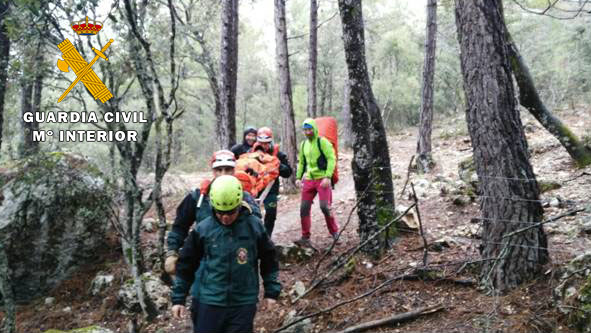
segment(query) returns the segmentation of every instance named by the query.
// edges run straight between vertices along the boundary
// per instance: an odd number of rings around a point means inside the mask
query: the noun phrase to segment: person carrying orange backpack
[[[260,150],[267,154],[275,156],[279,159],[279,176],[285,178],[291,177],[292,169],[287,158],[287,155],[279,150],[279,145],[273,145],[273,131],[268,127],[261,127],[257,133],[257,141],[253,146],[252,151],[256,151]],[[277,204],[280,184],[279,183],[279,177],[277,177],[269,192],[263,201],[265,209],[265,213],[264,222],[267,233],[271,239],[277,215]]]
[[[306,140],[301,144],[298,159],[298,165],[296,177],[296,185],[302,188],[300,212],[302,233],[302,237],[294,242],[299,246],[313,247],[310,241],[311,231],[311,217],[310,213],[314,198],[318,194],[320,202],[320,207],[325,219],[326,224],[329,232],[334,239],[338,239],[338,235],[339,227],[331,210],[332,198],[331,179],[335,170],[336,160],[334,149],[329,140],[318,135],[318,128],[314,119],[308,118],[303,123],[302,127]]]
[[[234,154],[228,150],[219,150],[214,153],[210,162],[214,178],[211,180],[207,179],[202,181],[200,187],[190,192],[178,206],[176,212],[176,217],[171,230],[168,235],[167,240],[168,249],[166,254],[165,267],[166,272],[171,275],[175,274],[176,268],[176,264],[179,254],[179,249],[182,247],[192,225],[197,224],[201,221],[212,215],[212,211],[209,198],[209,190],[212,181],[218,177],[224,175],[234,175],[235,171],[236,162]],[[262,217],[259,206],[251,195],[245,190],[244,197],[244,201],[248,204],[248,208],[253,214],[260,218]]]

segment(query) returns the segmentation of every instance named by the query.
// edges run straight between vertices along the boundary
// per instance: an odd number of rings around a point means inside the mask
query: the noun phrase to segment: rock
[[[70,307],[66,307],[61,311],[68,313],[72,312],[72,308]]]
[[[550,207],[554,207],[557,208],[561,206],[561,200],[560,202],[559,198],[555,197],[556,198],[552,198],[549,203]]]
[[[591,218],[588,218],[586,222],[585,220],[582,225],[580,227],[580,233],[587,234],[591,234]]]
[[[470,197],[469,197],[465,195],[456,195],[452,198],[452,202],[454,205],[462,207],[468,205],[471,201]]]
[[[428,250],[431,251],[435,252],[439,252],[443,251],[444,248],[450,248],[452,244],[456,245],[459,243],[449,237],[444,237],[439,239],[438,239],[428,244]]]
[[[311,333],[313,328],[312,322],[310,318],[308,318],[288,328],[283,331],[285,333]],[[297,314],[296,310],[291,310],[287,315],[281,327],[288,324],[300,318],[300,317],[295,315]]]
[[[92,326],[88,327],[76,329],[66,331],[51,329],[43,332],[46,333],[114,333],[112,330],[104,328],[97,326]]]
[[[53,297],[49,297],[45,298],[45,305],[51,306],[52,305],[55,303],[55,298]]]
[[[96,167],[91,165],[81,157],[63,153],[38,154],[12,165],[8,177],[1,177],[0,198],[0,244],[8,244],[6,252],[13,281],[19,281],[13,285],[16,300],[25,302],[41,295],[55,286],[83,266],[87,266],[97,260],[101,249],[104,249],[112,195],[112,190]]]
[[[91,283],[90,292],[93,295],[97,295],[103,291],[104,290],[111,286],[114,279],[114,275],[103,275],[99,273],[93,280]]]
[[[460,179],[466,183],[469,183],[472,175],[476,171],[473,156],[471,156],[461,161],[458,165],[458,174]]]
[[[475,224],[470,224],[468,225],[459,225],[454,228],[451,232],[451,236],[453,237],[474,238],[479,239],[480,237],[480,230],[481,232],[479,225]]]
[[[141,278],[144,283],[147,296],[153,301],[159,310],[163,310],[167,308],[169,303],[170,288],[161,281],[155,273],[151,272],[147,272],[141,275]],[[132,312],[140,312],[141,310],[137,296],[133,279],[130,279],[122,286],[118,293],[118,300],[126,310]]]
[[[310,248],[303,248],[291,243],[287,245],[276,244],[275,247],[279,262],[283,264],[290,263],[300,263],[308,260],[314,255],[314,250]]]
[[[425,189],[425,190],[429,188],[430,186],[430,182],[426,179],[419,179],[414,182],[415,191],[418,188]]]
[[[411,229],[418,230],[419,228],[418,216],[416,214],[416,210],[413,208],[404,215],[401,220],[403,226],[409,229]],[[400,216],[401,215],[408,210],[409,207],[399,204],[397,204],[395,210],[396,216]]]
[[[157,230],[158,226],[158,221],[152,218],[145,218],[142,222],[142,226],[141,226],[143,230],[149,233],[151,233]]]
[[[524,124],[523,128],[526,133],[533,133],[539,128],[536,125],[531,122],[528,122]]]
[[[591,252],[587,252],[572,260],[563,270],[553,294],[554,300],[559,310],[568,316],[568,320],[569,326],[574,327],[578,332],[591,333]]]
[[[304,294],[306,290],[306,288],[303,282],[298,280],[299,281],[296,281],[290,293],[293,294],[297,295],[298,297]]]

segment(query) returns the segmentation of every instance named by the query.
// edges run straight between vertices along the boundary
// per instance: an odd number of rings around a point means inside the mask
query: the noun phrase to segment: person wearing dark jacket
[[[242,143],[238,143],[231,148],[231,150],[235,155],[236,160],[243,154],[249,152],[252,148],[256,141],[257,133],[257,129],[251,126],[246,127],[243,133],[243,139]]]
[[[210,180],[204,180],[201,184],[200,188],[190,192],[178,206],[176,212],[176,217],[171,230],[168,235],[167,240],[168,249],[165,262],[165,269],[168,274],[175,275],[175,268],[178,257],[179,249],[182,247],[192,225],[201,221],[212,215],[209,199]],[[223,175],[234,175],[236,162],[233,153],[227,150],[221,150],[214,153],[211,162],[211,166],[214,174],[214,178]],[[259,206],[251,195],[245,192],[244,197],[245,204],[254,214],[260,218],[261,214]]]
[[[287,155],[279,150],[279,145],[273,145],[273,134],[271,129],[267,127],[261,127],[257,133],[257,141],[253,147],[253,151],[261,150],[266,153],[277,157],[280,161],[279,172],[279,176],[285,178],[291,177],[292,169],[287,158]],[[268,194],[263,201],[265,209],[264,224],[270,238],[271,238],[277,215],[277,205],[280,185],[279,178],[277,178],[274,183]]]
[[[177,265],[177,273],[172,291],[172,315],[176,318],[181,318],[186,312],[185,303],[186,297],[190,290],[193,298],[191,311],[195,333],[236,333],[253,332],[253,324],[259,292],[259,273],[263,280],[265,307],[269,310],[274,306],[281,290],[281,285],[278,281],[278,273],[279,269],[274,246],[257,217],[242,205],[243,192],[241,184],[234,176],[220,176],[214,180],[211,186],[210,197],[213,214],[201,222],[193,229],[183,245]]]

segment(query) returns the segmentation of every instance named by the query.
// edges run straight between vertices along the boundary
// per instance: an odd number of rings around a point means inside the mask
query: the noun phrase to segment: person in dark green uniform
[[[182,247],[177,265],[177,271],[172,292],[172,313],[175,318],[180,318],[186,313],[185,302],[190,289],[193,298],[191,311],[195,333],[236,333],[253,332],[253,324],[259,292],[259,273],[263,280],[265,304],[267,310],[273,308],[282,288],[278,280],[278,262],[276,258],[275,248],[259,218],[254,215],[242,205],[243,195],[242,185],[236,177],[224,175],[215,179],[211,185],[210,198],[213,214],[198,224],[191,232]]]

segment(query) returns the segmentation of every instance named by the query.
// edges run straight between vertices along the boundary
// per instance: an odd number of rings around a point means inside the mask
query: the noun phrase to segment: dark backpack
[[[327,168],[327,164],[328,164],[326,156],[322,150],[320,142],[323,137],[319,136],[317,142],[318,147],[320,154],[320,155],[317,160],[317,165],[320,170],[325,171]],[[302,175],[305,174],[307,167],[306,157],[304,153],[303,155],[303,161],[304,167]],[[331,185],[334,190],[335,181],[334,180],[334,174],[331,180]],[[305,141],[302,141],[300,149],[302,152]]]

